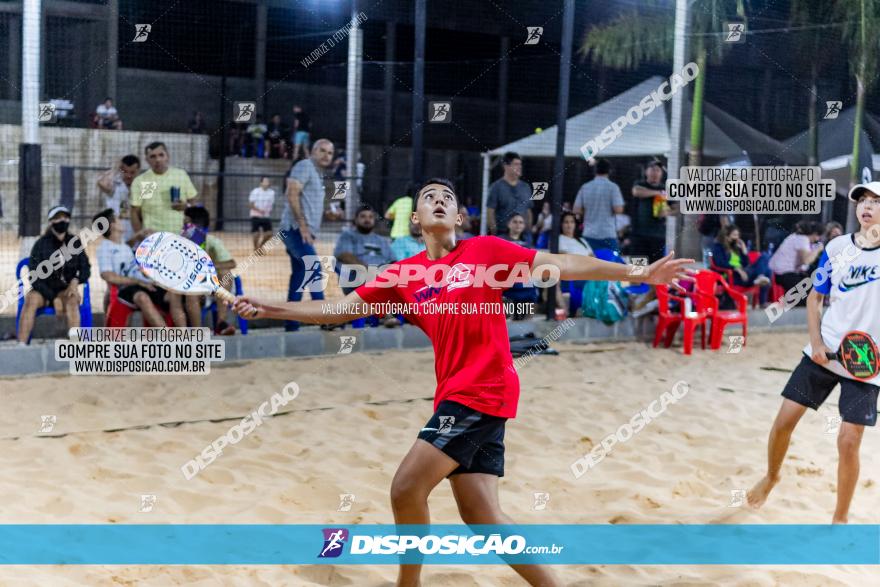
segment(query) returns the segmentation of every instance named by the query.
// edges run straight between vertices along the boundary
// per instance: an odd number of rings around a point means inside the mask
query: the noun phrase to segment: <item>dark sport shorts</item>
[[[434,446],[459,463],[459,467],[449,475],[467,473],[484,473],[504,477],[504,433],[506,418],[498,417],[485,414],[453,401],[442,401],[434,414],[419,433],[418,437]]]
[[[272,229],[271,224],[271,218],[255,217],[251,217],[251,232],[253,233],[258,232],[262,230],[266,232],[271,232]]]
[[[841,387],[840,398],[838,404],[840,416],[843,421],[858,425],[875,426],[877,418],[878,386],[838,375],[817,364],[805,355],[792,374],[782,393],[783,397],[815,410],[825,401],[834,387],[839,383]]]
[[[132,308],[137,307],[134,301],[134,297],[137,293],[142,291],[146,293],[155,306],[163,310],[167,309],[168,306],[164,299],[166,291],[157,287],[155,291],[151,291],[146,288],[139,285],[128,285],[119,288],[117,296],[122,303]]]

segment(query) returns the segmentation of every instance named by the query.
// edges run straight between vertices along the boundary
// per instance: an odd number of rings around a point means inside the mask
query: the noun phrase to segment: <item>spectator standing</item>
[[[402,238],[408,237],[411,233],[410,227],[413,208],[413,199],[411,196],[413,186],[411,184],[406,187],[406,195],[399,197],[389,206],[384,215],[385,218],[393,221],[390,233],[392,241]]]
[[[122,129],[122,122],[114,105],[112,98],[107,97],[103,103],[96,108],[96,114],[98,118],[98,122],[99,128],[107,129],[120,130]]]
[[[170,165],[170,156],[164,142],[153,142],[145,147],[145,156],[151,169],[136,177],[132,182],[130,197],[132,227],[135,233],[145,230],[152,232],[165,231],[177,234],[181,231],[184,223],[183,211],[189,205],[194,205],[197,201],[198,193],[187,173],[181,169]]]
[[[487,204],[487,226],[490,234],[503,235],[507,230],[507,223],[514,214],[521,214],[526,222],[526,229],[529,234],[533,223],[531,208],[532,189],[529,184],[521,180],[522,172],[522,159],[516,152],[506,152],[502,158],[503,176],[490,185]]]
[[[666,218],[669,209],[660,203],[666,198],[665,186],[663,182],[664,169],[659,161],[654,160],[649,162],[645,172],[645,179],[635,182],[632,189],[632,194],[635,199],[635,211],[631,236],[633,253],[646,256],[652,262],[662,257],[666,243]]]
[[[136,155],[130,154],[123,157],[98,177],[97,186],[101,192],[105,194],[105,206],[113,210],[115,219],[119,221],[122,228],[122,241],[130,245],[135,237],[131,221],[130,198],[130,189],[133,182],[140,172],[141,165],[139,159]]]
[[[259,251],[266,242],[272,238],[271,214],[275,198],[275,191],[271,186],[271,182],[269,178],[265,176],[261,178],[260,185],[251,191],[248,199],[250,208],[249,213],[251,221],[251,229],[255,251]]]
[[[594,179],[582,185],[577,194],[573,208],[575,215],[583,217],[583,236],[593,249],[610,249],[619,253],[615,215],[623,213],[624,207],[624,201],[619,187],[608,178],[612,167],[606,159],[599,158],[596,163],[595,170],[596,175]]]
[[[28,344],[32,331],[37,310],[54,304],[58,317],[65,315],[68,328],[80,327],[80,318],[79,307],[81,303],[79,285],[87,282],[90,275],[90,265],[80,238],[69,233],[70,210],[63,206],[55,206],[49,210],[47,217],[49,223],[45,233],[33,244],[28,263],[29,270],[36,273],[37,277],[25,295],[18,331],[19,344]],[[57,267],[56,257],[65,252],[63,264]]]
[[[777,283],[782,286],[785,290],[789,290],[806,277],[808,278],[807,269],[820,255],[824,248],[819,241],[822,235],[822,226],[818,223],[804,220],[799,222],[795,225],[795,232],[784,239],[769,261],[769,268],[775,274]]]
[[[318,139],[313,146],[310,157],[297,162],[292,166],[288,177],[286,194],[287,198],[281,220],[282,235],[291,263],[291,272],[287,301],[300,301],[303,296],[302,288],[310,286],[312,279],[306,284],[306,267],[302,257],[316,255],[314,243],[322,222],[325,193],[323,174],[333,160],[333,143],[326,139]],[[310,290],[312,300],[324,300],[323,291]],[[288,330],[298,330],[299,322],[290,321],[284,326]]]
[[[308,157],[310,140],[310,125],[311,123],[309,115],[298,104],[293,107],[293,135],[292,137],[293,151],[292,157],[295,162],[299,159],[299,151],[302,146],[303,158]]]
[[[188,123],[188,132],[192,134],[206,134],[206,126],[203,115],[200,111],[194,111],[193,116]]]

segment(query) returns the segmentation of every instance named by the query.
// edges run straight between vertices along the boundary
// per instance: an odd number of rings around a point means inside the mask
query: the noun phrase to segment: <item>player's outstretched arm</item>
[[[369,306],[355,291],[338,300],[326,301],[285,302],[276,304],[269,304],[247,297],[237,297],[232,306],[234,312],[246,319],[264,318],[295,321],[313,324],[334,324],[347,322],[363,317],[371,315]]]
[[[696,262],[692,259],[674,259],[674,252],[646,267],[603,261],[593,257],[565,254],[556,254],[540,252],[535,256],[532,269],[545,265],[553,265],[559,269],[561,280],[598,280],[640,282],[652,284],[677,284],[678,279],[685,278],[692,273],[685,266]]]

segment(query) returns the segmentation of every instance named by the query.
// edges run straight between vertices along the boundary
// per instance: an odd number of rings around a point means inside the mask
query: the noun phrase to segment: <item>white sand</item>
[[[432,410],[433,353],[416,351],[306,359],[267,360],[217,369],[208,377],[42,377],[0,381],[2,446],[0,492],[4,523],[392,523],[388,491],[393,472]],[[521,369],[523,391],[518,417],[507,426],[507,475],[501,482],[502,504],[515,520],[525,523],[828,523],[835,505],[836,436],[825,432],[825,415],[836,415],[836,391],[820,413],[808,412],[796,432],[780,485],[760,512],[728,507],[731,489],[747,489],[763,472],[768,429],[781,400],[777,395],[789,374],[759,367],[794,368],[805,334],[754,335],[742,355],[700,352],[687,359],[677,350],[654,350],[643,344],[559,345],[560,357],[537,357]],[[0,585],[92,585],[390,585],[397,572],[392,566],[232,567],[85,567],[0,567]],[[876,582],[876,567],[686,567],[570,566],[557,568],[567,585],[868,585]],[[291,380],[303,390],[290,407],[300,411],[268,421],[189,482],[178,468],[232,424],[203,422],[164,428],[157,423],[243,416]],[[569,470],[570,463],[680,379],[690,383],[690,393],[578,481]],[[880,436],[869,428],[862,449],[862,474],[853,504],[850,523],[876,523],[880,500],[876,479],[880,457]],[[523,585],[508,567],[427,567],[423,573],[424,585]],[[433,522],[459,523],[449,485],[444,482],[431,497]],[[39,438],[40,415],[57,415],[54,433],[69,433],[62,438]],[[534,491],[551,493],[546,511],[532,511]],[[156,494],[157,502],[151,513],[139,513],[140,494]],[[337,512],[341,493],[356,495],[351,512]],[[109,433],[100,430],[143,426],[148,428]]]

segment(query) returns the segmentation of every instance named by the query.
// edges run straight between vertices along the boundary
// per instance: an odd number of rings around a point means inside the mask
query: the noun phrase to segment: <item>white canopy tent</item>
[[[722,159],[741,156],[746,151],[780,155],[785,159],[789,159],[784,145],[708,103],[704,103],[704,142],[703,153],[707,158]],[[600,135],[605,128],[621,117],[625,117],[628,110],[637,105],[663,83],[664,77],[654,76],[612,98],[567,120],[564,153],[566,157],[582,157],[581,147],[588,141]],[[670,129],[665,109],[661,106],[656,108],[634,125],[624,127],[620,135],[597,154],[603,157],[633,157],[668,156],[672,145]],[[493,156],[500,156],[509,151],[517,152],[521,157],[554,157],[556,152],[557,129],[555,125],[541,132],[530,135],[482,154],[483,160],[483,180],[481,234],[486,234],[486,205],[488,198],[490,172]],[[689,135],[691,100],[685,100],[685,114],[686,134]],[[792,158],[801,156],[792,152]]]

